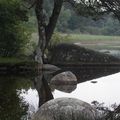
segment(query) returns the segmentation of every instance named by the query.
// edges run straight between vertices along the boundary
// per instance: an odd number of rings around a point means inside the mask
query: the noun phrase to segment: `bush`
[[[62,33],[55,32],[52,36],[52,37],[48,46],[47,51],[46,49],[46,54],[49,60],[51,59],[51,56],[54,49],[58,44],[67,42],[69,38],[69,35],[65,34],[60,34]]]
[[[26,29],[23,25],[24,22],[28,20],[27,13],[27,11],[22,8],[19,0],[1,0],[0,3],[0,56],[14,56],[21,52],[27,43],[28,41],[29,34]]]
[[[92,104],[98,111],[100,114],[100,118],[97,120],[120,120],[120,105],[112,104],[111,106],[107,107],[103,104],[105,103],[100,103],[96,101],[93,101]]]
[[[61,43],[65,43],[69,38],[69,35],[65,34],[60,34],[62,33],[55,32],[52,37],[48,47],[48,49],[52,49],[53,48],[57,45]]]

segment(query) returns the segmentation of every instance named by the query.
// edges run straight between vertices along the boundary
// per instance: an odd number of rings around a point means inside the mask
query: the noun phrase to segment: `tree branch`
[[[63,1],[64,0],[54,0],[54,6],[52,14],[50,18],[49,17],[49,22],[47,26],[46,27],[46,49],[51,38],[54,31],[55,27],[57,23],[58,18],[62,7]]]
[[[30,9],[36,4],[36,0],[35,0],[32,4],[28,9]]]
[[[27,9],[30,9],[34,7],[36,3],[36,0],[35,0],[31,2],[29,0],[29,4],[32,4],[28,7],[24,4],[21,5]],[[27,2],[28,4],[28,1]]]

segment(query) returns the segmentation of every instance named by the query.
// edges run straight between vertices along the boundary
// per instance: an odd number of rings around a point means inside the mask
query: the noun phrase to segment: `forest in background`
[[[1,0],[0,3],[0,37],[0,56],[4,57],[5,56],[19,56],[19,54],[32,55],[35,50],[36,46],[38,42],[38,32],[37,21],[34,7],[30,9],[29,10],[30,5],[21,3],[21,0],[10,0],[12,1],[6,0]],[[89,16],[80,16],[76,13],[74,9],[70,4],[64,4],[58,20],[57,23],[55,30],[48,47],[52,47],[62,42],[67,42],[67,43],[71,42],[74,43],[85,40],[89,40],[94,37],[94,41],[95,40],[101,41],[101,39],[105,41],[107,40],[105,39],[112,41],[116,41],[117,45],[119,40],[120,30],[119,28],[120,24],[118,20],[114,18],[113,18],[112,14],[110,15],[106,15],[99,19],[93,20],[93,18],[88,15]],[[48,22],[49,24],[49,17],[51,16],[53,4],[53,0],[45,0],[44,5],[46,17],[46,26]],[[84,13],[81,15],[85,15]],[[81,11],[84,12],[84,10]],[[98,37],[99,34],[99,39]],[[102,36],[105,35],[107,36]],[[117,36],[119,37],[114,37]]]
[[[78,16],[74,11],[72,7],[68,4],[64,4],[64,7],[63,5],[62,10],[57,23],[56,30],[57,32],[66,33],[75,33],[84,34],[101,35],[112,35],[119,36],[120,34],[120,22],[111,15],[106,15],[101,18],[94,20],[93,21],[92,17],[86,16]],[[35,15],[34,11],[31,8],[30,17],[28,23],[26,23],[29,28],[30,29],[36,32],[37,28],[38,27],[34,27],[37,26]],[[45,0],[46,2],[45,6],[46,10],[45,13],[48,15],[46,16],[50,16],[52,9],[51,4],[53,4],[51,0]],[[47,20],[46,22],[48,22]]]

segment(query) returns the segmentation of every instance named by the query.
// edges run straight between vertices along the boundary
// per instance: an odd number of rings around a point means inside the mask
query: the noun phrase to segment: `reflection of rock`
[[[70,93],[76,89],[77,85],[51,85],[51,88],[55,89],[68,93]]]
[[[97,112],[92,106],[87,103],[77,99],[69,98],[59,98],[57,99],[51,100],[46,103],[40,107],[40,108],[35,115],[34,115],[32,120],[96,120],[97,118]]]
[[[94,84],[98,82],[96,81],[91,81],[91,83],[95,83]]]
[[[65,71],[67,72],[63,72],[58,74],[51,79],[50,83],[56,85],[76,85],[77,83],[77,79],[75,75],[71,72],[69,71]]]
[[[43,64],[42,69],[48,71],[50,72],[48,73],[51,73],[59,70],[61,69],[56,66],[49,64]]]

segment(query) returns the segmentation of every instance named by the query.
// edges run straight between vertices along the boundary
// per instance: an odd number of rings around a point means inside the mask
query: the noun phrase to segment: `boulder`
[[[77,79],[75,75],[70,71],[65,71],[67,72],[63,72],[56,75],[51,79],[50,84],[55,85],[76,85],[77,83]]]
[[[92,64],[93,63],[117,63],[115,62],[119,63],[120,59],[111,55],[106,54],[96,51],[89,49],[73,44],[68,44],[62,43],[64,44],[60,44],[53,48],[53,50],[51,50],[51,52],[50,57],[51,55],[49,62],[53,64],[60,65],[78,65],[82,63]]]
[[[56,98],[58,99],[54,99],[49,101],[42,105],[39,109],[34,115],[32,119],[33,120],[96,120],[98,116],[98,114],[95,108],[94,108],[89,104],[80,100],[72,98]]]

